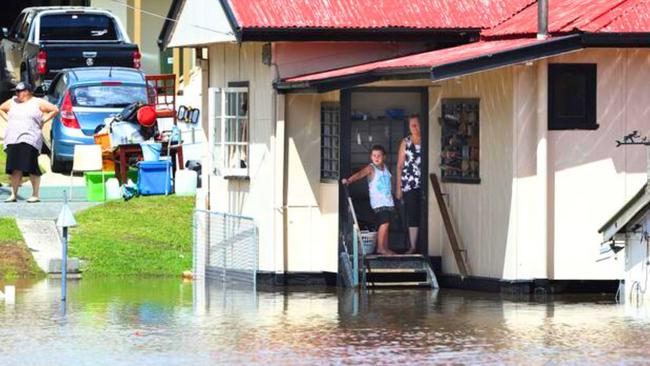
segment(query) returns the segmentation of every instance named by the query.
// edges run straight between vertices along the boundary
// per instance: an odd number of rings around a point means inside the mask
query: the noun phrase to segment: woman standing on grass
[[[7,155],[6,172],[10,176],[11,194],[4,202],[17,202],[17,192],[23,176],[29,176],[32,185],[33,195],[26,201],[30,203],[39,202],[40,170],[38,163],[38,159],[43,142],[43,138],[41,130],[43,123],[53,118],[58,112],[58,107],[42,99],[33,97],[31,85],[21,82],[14,88],[16,95],[0,105],[0,117],[4,118],[8,123],[5,131],[4,146]]]

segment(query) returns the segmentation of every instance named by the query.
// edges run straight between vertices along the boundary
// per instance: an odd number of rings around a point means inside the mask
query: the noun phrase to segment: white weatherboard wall
[[[554,279],[594,278],[620,278],[620,263],[613,261],[595,262],[598,252],[597,247],[602,237],[597,231],[625,202],[635,194],[645,181],[646,173],[645,147],[626,147],[616,148],[615,140],[637,129],[641,135],[650,135],[650,94],[647,89],[650,84],[650,52],[646,49],[590,49],[581,52],[554,58],[548,62],[567,63],[597,63],[597,121],[600,127],[595,131],[550,131],[549,136],[550,174],[549,181],[553,182],[552,200],[553,204],[555,234],[553,238],[554,258]]]
[[[429,124],[430,172],[436,173],[440,178],[440,125],[437,121],[441,115],[441,103],[444,98],[480,98],[480,184],[442,183],[443,191],[448,194],[448,201],[462,245],[467,251],[467,258],[472,275],[496,278],[502,278],[513,261],[512,252],[508,250],[515,240],[509,239],[509,228],[512,199],[512,179],[513,173],[512,138],[513,107],[511,101],[513,85],[512,72],[509,68],[482,73],[440,83],[434,87],[429,88]],[[429,255],[442,255],[444,272],[457,273],[455,261],[442,224],[436,199],[427,176],[426,184],[429,188]]]
[[[597,262],[601,237],[597,232],[601,225],[631,197],[645,180],[645,149],[636,147],[616,148],[615,140],[637,129],[641,135],[650,135],[650,93],[646,90],[650,82],[650,51],[643,49],[590,49],[535,62],[532,66],[517,65],[444,82],[430,88],[430,170],[439,173],[440,128],[436,121],[440,114],[440,100],[449,97],[480,98],[481,138],[481,183],[477,185],[443,183],[462,243],[467,250],[472,275],[508,279],[546,278],[563,280],[616,279],[623,277],[621,263],[612,260]],[[597,63],[597,130],[548,131],[547,126],[547,63]],[[430,188],[429,255],[443,255],[443,272],[457,272],[433,194]]]
[[[287,158],[288,169],[287,190],[287,206],[288,222],[287,227],[288,245],[288,270],[292,272],[338,272],[338,224],[339,220],[338,203],[338,182],[324,183],[320,182],[320,136],[321,132],[320,119],[320,110],[321,102],[339,101],[339,93],[323,94],[289,95],[286,100],[288,145]]]
[[[176,47],[194,46],[222,42],[234,42],[235,38],[222,6],[220,5],[219,0],[189,0],[184,2],[184,4],[177,21],[174,25],[173,33],[167,47],[171,48]]]
[[[282,243],[274,239],[274,174],[274,158],[271,143],[274,131],[272,112],[272,87],[273,75],[271,67],[263,64],[261,56],[262,43],[247,43],[240,45],[227,43],[209,45],[209,87],[223,88],[228,86],[228,82],[249,81],[250,152],[249,171],[250,179],[224,179],[208,172],[203,173],[209,176],[210,206],[212,210],[253,217],[258,227],[259,239],[259,269],[265,271],[282,271],[283,265],[281,258],[277,259],[275,254],[276,250],[282,252]],[[209,116],[212,120],[208,125],[213,126],[213,116]]]
[[[209,45],[210,75],[209,87],[228,87],[228,82],[249,81],[250,115],[250,179],[225,179],[203,171],[209,178],[210,206],[212,210],[253,217],[259,229],[259,267],[261,271],[288,272],[337,272],[338,263],[338,183],[320,183],[320,101],[338,101],[338,93],[318,95],[290,95],[285,98],[279,97],[278,108],[286,110],[286,144],[282,149],[274,146],[276,139],[280,145],[285,141],[282,131],[275,131],[273,115],[273,68],[262,63],[262,43],[245,43],[241,45],[227,43]],[[284,151],[286,148],[286,160],[288,176],[286,180],[287,202],[286,207],[274,200],[282,183]],[[287,218],[286,232],[281,214],[282,210],[286,212]],[[286,249],[283,233],[286,237]]]

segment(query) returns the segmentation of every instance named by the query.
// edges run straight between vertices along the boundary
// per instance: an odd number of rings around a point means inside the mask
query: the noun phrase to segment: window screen
[[[480,183],[480,141],[479,134],[480,130],[479,99],[444,99],[442,103],[441,130],[441,154],[440,158],[441,180],[445,182],[468,183]]]
[[[339,166],[340,127],[340,107],[339,103],[327,102],[321,103],[321,180],[338,180],[340,171]]]

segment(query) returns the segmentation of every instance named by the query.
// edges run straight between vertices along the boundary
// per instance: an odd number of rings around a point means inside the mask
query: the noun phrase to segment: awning
[[[170,48],[179,47],[198,46],[212,43],[229,42],[234,42],[236,39],[229,22],[221,5],[219,0],[184,0],[180,12],[171,25],[169,40],[164,47]]]
[[[384,80],[400,80],[427,79],[437,81],[532,60],[556,55],[583,48],[581,36],[577,34],[568,36],[543,40],[528,38],[484,41],[443,49],[332,70],[288,78],[276,84],[277,90],[324,92]]]

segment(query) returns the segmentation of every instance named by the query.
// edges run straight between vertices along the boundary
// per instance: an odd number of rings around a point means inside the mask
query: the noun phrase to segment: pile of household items
[[[189,169],[175,169],[176,159],[171,158],[182,145],[181,133],[174,122],[170,131],[159,131],[156,110],[153,106],[138,102],[125,107],[117,116],[105,120],[103,125],[98,126],[94,135],[95,144],[101,146],[102,156],[102,170],[96,172],[88,171],[84,172],[86,184],[86,198],[90,201],[103,201],[123,198],[127,200],[139,195],[167,195],[172,194],[189,196],[196,194],[200,164],[188,164]],[[131,151],[126,160],[120,159],[120,149]],[[120,176],[119,171],[125,171],[127,176]],[[124,167],[118,166],[127,163]]]

